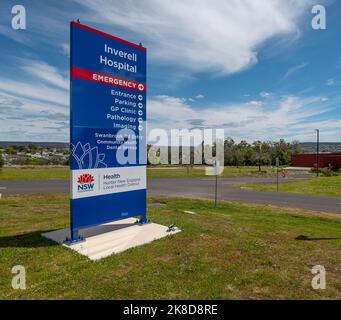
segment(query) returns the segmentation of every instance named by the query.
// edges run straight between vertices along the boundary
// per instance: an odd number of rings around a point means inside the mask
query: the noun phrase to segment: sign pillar
[[[146,48],[76,22],[71,22],[71,47],[70,70],[71,103],[70,128],[71,154],[71,236],[74,241],[78,239],[78,231],[83,228],[131,217],[140,216],[140,223],[147,222],[146,211],[146,53]]]

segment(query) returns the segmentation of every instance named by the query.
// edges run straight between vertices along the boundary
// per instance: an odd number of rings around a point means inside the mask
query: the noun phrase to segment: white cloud
[[[8,25],[4,24],[0,24],[0,35],[7,38],[17,42],[24,45],[30,45],[33,43],[32,42],[29,38],[25,33],[26,32],[18,32],[18,30],[15,30],[9,26],[11,26],[10,22]],[[4,12],[2,11],[1,11],[2,13]]]
[[[189,105],[183,99],[166,96],[158,96],[148,100],[149,110],[149,128],[179,129],[188,128],[224,128],[227,135],[237,139],[245,139],[251,141],[258,140],[272,140],[283,138],[291,140],[299,138],[303,141],[309,141],[313,135],[314,128],[323,128],[326,132],[335,133],[340,131],[340,127],[341,119],[329,118],[323,120],[323,115],[331,109],[327,104],[327,100],[320,96],[304,98],[292,96],[288,96],[272,100],[268,102],[250,101],[246,103],[215,106],[208,106],[200,109]]]
[[[270,97],[271,94],[267,92],[263,91],[262,92],[261,91],[259,95],[263,98],[267,98]]]
[[[63,43],[62,46],[62,53],[68,57],[70,57],[70,45],[67,43]]]
[[[170,115],[174,115],[175,117],[174,121],[178,121],[180,119],[187,119],[192,117],[196,115],[196,114],[186,102],[181,98],[176,98],[164,95],[160,95],[149,101],[148,108],[148,114],[152,117],[153,121],[161,122],[170,121]]]
[[[335,79],[333,78],[331,78],[327,80],[326,83],[327,86],[331,86],[335,85]]]
[[[302,69],[308,66],[309,64],[308,62],[304,62],[300,64],[292,67],[287,70],[287,71],[282,78],[281,81],[285,80]]]
[[[65,90],[59,90],[43,84],[29,83],[21,81],[17,81],[9,80],[5,78],[0,78],[0,92],[3,92],[13,94],[17,97],[23,97],[47,102],[67,106],[69,105],[69,93]]]
[[[142,0],[138,1],[76,0],[91,10],[93,19],[98,23],[107,25],[106,30],[121,36],[126,36],[117,33],[118,27],[129,30],[130,40],[137,42],[142,41],[149,49],[149,55],[154,60],[175,64],[190,71],[198,72],[207,71],[225,75],[237,72],[249,67],[257,62],[257,52],[260,46],[270,39],[278,35],[297,36],[301,16],[307,11],[313,0],[269,0],[265,1],[243,0],[218,0],[212,1],[198,0],[176,1]]]
[[[67,77],[62,75],[61,74],[58,70],[58,69],[44,62],[29,60],[25,60],[24,65],[21,66],[21,68],[30,74],[46,82],[63,89],[68,90],[69,88],[69,81]]]
[[[204,95],[200,94],[199,94],[195,96],[195,99],[203,99],[204,97]]]
[[[17,97],[16,95],[0,92],[0,122],[1,120],[0,135],[2,140],[19,141],[25,141],[29,140],[36,141],[68,141],[69,135],[68,131],[69,121],[69,109],[63,107],[30,99],[29,98]]]

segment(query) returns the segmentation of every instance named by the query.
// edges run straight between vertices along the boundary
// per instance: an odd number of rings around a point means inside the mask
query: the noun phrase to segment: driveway
[[[266,177],[262,178],[252,177],[243,177],[241,178],[222,178],[218,179],[218,200],[238,201],[250,203],[308,209],[310,210],[337,213],[341,213],[341,198],[335,197],[326,197],[278,192],[268,192],[236,188],[232,184],[243,183],[274,183],[275,177]],[[148,179],[148,196],[156,196],[179,197],[198,199],[214,199],[215,182],[214,178],[175,178],[171,179]],[[8,181],[2,180],[0,183],[0,191],[4,196],[12,194],[27,194],[57,192],[69,192],[69,181],[61,180],[43,180],[17,181]],[[305,179],[301,177],[283,179],[286,181],[296,181]]]

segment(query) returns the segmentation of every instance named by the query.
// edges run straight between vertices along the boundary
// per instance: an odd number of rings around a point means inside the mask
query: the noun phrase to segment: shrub
[[[4,166],[4,160],[2,155],[0,152],[0,168]]]
[[[330,165],[326,168],[320,168],[319,171],[321,174],[322,175],[326,177],[337,176],[338,174],[337,170],[334,170],[332,166]],[[317,168],[312,168],[310,171],[310,172],[315,173],[317,172]]]

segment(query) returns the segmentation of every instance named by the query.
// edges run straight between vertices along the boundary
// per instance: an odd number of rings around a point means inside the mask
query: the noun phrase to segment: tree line
[[[243,140],[237,143],[231,138],[227,138],[224,142],[224,166],[258,166],[260,171],[262,165],[276,165],[276,158],[279,158],[279,165],[290,165],[291,159],[291,155],[295,154],[302,153],[302,149],[300,143],[297,141],[287,142],[283,139],[277,141],[255,141],[252,143]],[[190,165],[194,164],[194,155],[196,148],[192,147],[190,149]],[[180,164],[187,163],[182,161],[183,158],[182,153],[182,147],[179,151],[180,160]],[[168,159],[171,159],[172,147],[168,147]],[[215,153],[215,146],[213,146],[213,156]],[[204,149],[204,143],[202,143],[202,149]],[[148,150],[152,146],[148,145]],[[159,153],[155,156],[158,157]],[[150,164],[149,160],[147,164]]]
[[[292,155],[295,154],[302,153],[302,149],[300,144],[298,141],[286,142],[283,138],[276,142],[272,141],[255,141],[251,144],[243,140],[237,144],[233,139],[229,138],[224,141],[224,164],[227,165],[237,166],[246,165],[252,165],[259,166],[259,170],[261,165],[276,165],[276,158],[279,158],[279,165],[290,165]]]

